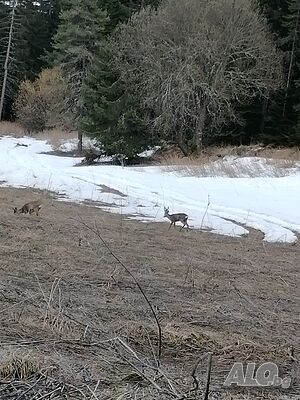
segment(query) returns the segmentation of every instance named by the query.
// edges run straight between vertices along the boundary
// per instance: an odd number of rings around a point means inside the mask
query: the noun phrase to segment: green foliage
[[[106,154],[111,155],[118,154],[133,157],[150,146],[154,143],[153,138],[149,133],[146,117],[147,113],[139,109],[136,99],[130,92],[130,88],[126,87],[125,83],[121,81],[116,66],[113,61],[114,57],[114,51],[117,51],[111,40],[105,44],[99,53],[88,79],[85,89],[86,112],[83,127],[86,132],[97,140]]]
[[[47,64],[43,58],[45,51],[50,50],[53,35],[57,28],[59,9],[59,0],[41,0],[37,2],[33,0],[19,0],[17,4],[13,36],[12,47],[10,56],[7,91],[6,90],[4,115],[8,117],[12,115],[12,105],[16,96],[20,82],[25,79],[34,79],[37,75]],[[3,65],[7,46],[10,21],[11,6],[4,0],[0,0],[0,35],[1,39],[0,44],[0,77],[1,83],[3,78]]]
[[[287,89],[286,95],[289,107],[293,107],[294,114],[292,112],[293,121],[296,122],[293,141],[300,145],[300,133],[299,135],[300,119],[299,115],[300,107],[300,4],[299,0],[290,0],[288,4],[288,13],[285,18],[284,25],[287,31],[287,35],[281,40],[282,45],[287,49],[286,53],[288,58],[287,62],[288,66],[288,77],[291,81]]]
[[[107,40],[103,45],[99,51],[91,72],[85,85],[84,96],[86,106],[85,117],[82,123],[82,129],[87,133],[97,139],[106,154],[110,155],[117,154],[133,157],[155,143],[154,136],[150,133],[148,121],[148,114],[147,110],[141,108],[130,87],[127,86],[125,82],[121,81],[115,62],[115,56],[118,51],[112,40]],[[120,22],[124,22],[128,20],[134,12],[138,11],[143,5],[150,5],[157,6],[159,0],[150,0],[146,1],[136,0],[99,0],[100,6],[107,11],[109,17],[109,21],[106,26],[106,34],[112,33]]]
[[[88,74],[96,53],[100,49],[103,36],[108,19],[105,12],[100,9],[97,0],[82,1],[80,0],[64,0],[62,4],[62,11],[60,15],[60,23],[57,32],[54,37],[54,55],[55,63],[63,68],[70,92],[69,101],[67,108],[73,115],[76,129],[85,109],[82,91],[86,77]]]
[[[261,112],[263,109],[263,104],[258,100],[255,104],[248,106],[248,114],[246,117],[246,130],[252,125],[252,133],[257,140],[269,143],[288,145],[300,144],[299,140],[300,136],[296,127],[298,116],[298,109],[300,101],[300,95],[299,88],[297,83],[299,79],[299,59],[300,43],[299,27],[296,22],[299,5],[299,0],[259,0],[260,7],[270,23],[277,45],[281,50],[283,54],[284,77],[285,83],[283,88],[270,97],[265,111]],[[259,103],[258,114],[254,111]],[[263,126],[263,131],[259,128]],[[255,121],[253,125],[253,117]]]
[[[121,80],[119,72],[114,62],[117,50],[109,39],[103,43],[103,38],[114,34],[121,23],[125,23],[145,6],[159,7],[160,0],[19,0],[16,12],[16,19],[4,107],[4,115],[7,119],[13,115],[13,107],[20,83],[25,80],[35,81],[39,73],[50,65],[62,65],[69,89],[69,99],[64,110],[68,118],[71,112],[75,127],[83,127],[103,144],[107,153],[123,153],[131,156],[155,142],[149,121],[153,111],[142,107],[133,86]],[[249,143],[255,141],[287,145],[300,144],[300,25],[298,20],[299,0],[257,0],[261,10],[267,19],[278,48],[283,52],[285,85],[268,99],[257,96],[246,103],[233,105],[239,115],[238,119],[231,122],[221,130],[212,129],[208,144],[221,143]],[[7,43],[11,8],[8,0],[0,0],[0,85],[3,77],[3,66]],[[48,119],[37,105],[27,114],[37,116],[33,130],[39,129]],[[178,132],[191,140],[192,133],[187,127],[185,132],[174,128],[173,140]],[[38,97],[36,92],[31,92],[28,85],[28,96]]]
[[[60,64],[68,71],[83,71],[91,64],[94,54],[99,49],[107,21],[106,13],[99,8],[96,0],[92,0],[85,2],[78,0],[69,0],[67,7],[62,9],[60,16],[60,22],[57,33],[54,37],[54,46],[56,58],[56,62]]]
[[[33,0],[21,0],[18,4],[16,16],[15,41],[15,51],[18,68],[22,74],[22,79],[34,79],[41,70],[47,66],[43,57],[44,53],[50,50],[52,37],[56,30],[58,23],[59,5],[58,0],[42,0],[39,3]]]
[[[140,10],[141,8],[149,5],[155,7],[159,6],[160,0],[99,0],[99,4],[102,9],[107,11],[109,16],[110,20],[107,26],[107,33],[112,33],[119,23],[124,23],[130,18],[132,14]]]

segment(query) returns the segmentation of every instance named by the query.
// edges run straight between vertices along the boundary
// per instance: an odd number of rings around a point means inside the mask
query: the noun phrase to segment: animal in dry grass
[[[27,213],[31,214],[35,212],[35,213],[38,217],[42,202],[39,200],[35,200],[37,201],[32,201],[25,204],[19,209],[16,206],[14,209],[14,213],[20,214],[21,213],[27,214]]]
[[[188,215],[184,213],[181,213],[169,214],[169,208],[164,208],[164,217],[165,217],[169,219],[171,223],[169,227],[169,230],[173,224],[175,229],[175,226],[176,222],[180,222],[183,224],[180,230],[180,231],[186,226],[188,230],[189,228],[189,226],[187,221],[188,219]]]

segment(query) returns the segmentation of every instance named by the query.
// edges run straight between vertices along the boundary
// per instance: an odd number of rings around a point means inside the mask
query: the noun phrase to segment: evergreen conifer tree
[[[119,74],[114,63],[114,56],[118,50],[114,47],[114,40],[107,40],[104,45],[98,53],[96,61],[89,76],[85,89],[85,98],[87,105],[84,121],[84,129],[91,135],[97,139],[104,149],[107,154],[121,154],[130,158],[152,145],[154,140],[148,125],[148,115],[150,111],[141,108],[130,87],[120,80]],[[126,22],[134,12],[138,11],[143,5],[147,5],[155,7],[159,4],[159,0],[150,0],[146,1],[138,0],[99,0],[101,7],[107,11],[110,20],[107,26],[106,33],[108,35],[112,33],[119,23]]]
[[[81,1],[83,0],[64,0],[62,4],[62,11],[60,15],[60,22],[57,33],[54,37],[54,58],[56,63],[62,66],[69,86],[70,94],[70,100],[67,106],[67,110],[72,113],[74,121],[74,127],[78,129],[79,134],[78,151],[82,152],[82,133],[80,129],[80,123],[85,109],[83,97],[83,89],[85,81],[94,60],[95,55],[100,49],[104,33],[108,19],[105,12],[100,9],[97,0]]]
[[[107,41],[99,53],[96,61],[88,78],[85,91],[85,97],[87,105],[83,125],[86,132],[97,140],[107,155],[118,155],[133,158],[139,153],[147,148],[154,143],[153,138],[149,131],[147,124],[147,114],[146,110],[141,110],[126,84],[121,81],[117,70],[114,65],[113,58],[115,49],[111,41]]]

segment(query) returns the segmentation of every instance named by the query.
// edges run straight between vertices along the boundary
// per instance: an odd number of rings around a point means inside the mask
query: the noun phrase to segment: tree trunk
[[[176,142],[178,146],[184,155],[184,156],[188,156],[188,154],[189,154],[187,145],[184,143],[182,131],[181,132],[180,128],[179,128],[176,133]]]
[[[206,109],[207,108],[203,107],[196,123],[196,127],[194,135],[194,142],[197,154],[200,154],[203,148],[203,139],[205,123],[206,115]]]
[[[7,47],[5,60],[4,65],[4,74],[3,78],[1,94],[0,103],[0,120],[2,120],[3,108],[6,89],[7,78],[8,74],[8,65],[10,54],[12,41],[13,33],[14,21],[15,15],[15,11],[17,4],[17,0],[14,0],[11,13],[11,19],[9,32],[8,43]]]
[[[79,154],[81,154],[83,149],[83,134],[80,132],[78,132],[78,150],[77,150]]]
[[[263,98],[262,103],[262,116],[260,124],[260,133],[262,134],[264,133],[266,117],[267,113],[268,105],[268,98]]]

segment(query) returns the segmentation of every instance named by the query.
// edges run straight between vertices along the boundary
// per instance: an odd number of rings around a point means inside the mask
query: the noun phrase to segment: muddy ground
[[[179,228],[168,231],[168,223],[140,223],[118,215],[108,214],[91,206],[62,202],[33,190],[0,188],[0,399],[7,399],[156,399],[203,399],[205,390],[208,351],[212,353],[211,385],[209,399],[297,399],[300,392],[300,299],[299,280],[300,252],[299,245],[263,243],[260,232],[252,231],[248,237],[236,239],[194,230],[179,232]],[[223,383],[234,362],[278,363],[280,377],[292,379],[289,389],[224,387]],[[13,207],[43,196],[43,204],[40,215],[13,214]],[[152,307],[152,312],[134,279],[138,282]],[[161,330],[161,346],[158,333],[158,324]],[[132,277],[123,267],[131,270]],[[196,369],[196,363],[203,356]]]

